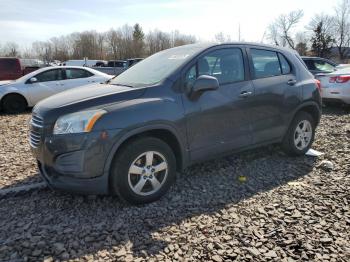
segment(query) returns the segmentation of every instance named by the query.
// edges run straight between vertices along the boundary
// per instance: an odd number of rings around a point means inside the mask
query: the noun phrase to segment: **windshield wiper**
[[[133,86],[125,84],[118,84],[110,83],[111,85],[115,85],[120,86],[129,87],[133,88]]]

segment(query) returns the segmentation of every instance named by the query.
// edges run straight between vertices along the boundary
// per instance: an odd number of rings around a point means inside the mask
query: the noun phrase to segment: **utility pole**
[[[240,43],[241,39],[241,35],[240,24],[239,22],[238,29],[238,40]]]

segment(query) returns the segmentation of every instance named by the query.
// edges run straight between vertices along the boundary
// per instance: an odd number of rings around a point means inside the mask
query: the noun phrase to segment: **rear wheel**
[[[3,98],[2,104],[2,108],[5,113],[12,114],[21,113],[25,111],[27,107],[27,103],[25,99],[25,98],[20,95],[14,94],[9,94]]]
[[[315,133],[315,122],[311,115],[306,112],[301,111],[295,116],[286,134],[282,143],[282,147],[287,154],[292,155],[302,155],[306,153],[310,148],[313,142]]]
[[[125,146],[117,155],[114,161],[111,172],[111,190],[115,193],[122,199],[133,204],[142,204],[151,202],[157,200],[167,192],[175,180],[176,174],[176,160],[173,152],[169,145],[159,139],[151,137],[146,137],[135,140]]]

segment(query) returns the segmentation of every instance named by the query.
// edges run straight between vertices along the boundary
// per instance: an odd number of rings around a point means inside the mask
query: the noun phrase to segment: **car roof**
[[[301,56],[302,59],[311,59],[316,60],[317,59],[322,60],[333,61],[331,60],[326,58],[311,56]]]
[[[186,45],[175,47],[174,48],[178,49],[185,48],[183,49],[189,48],[198,49],[199,51],[203,51],[206,49],[214,47],[226,46],[235,45],[240,45],[254,47],[259,47],[277,50],[278,50],[282,52],[288,51],[286,52],[293,52],[297,54],[298,53],[294,50],[290,48],[283,47],[253,42],[228,42],[222,43],[209,42],[205,43],[198,43]]]

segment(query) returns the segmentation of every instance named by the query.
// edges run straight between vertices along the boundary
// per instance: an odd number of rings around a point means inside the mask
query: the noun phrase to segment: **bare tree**
[[[53,55],[53,50],[50,42],[39,41],[32,43],[32,48],[34,51],[35,55],[41,59],[45,62],[49,62],[52,61]]]
[[[220,42],[218,43],[231,42],[231,38],[230,35],[226,35],[226,37],[223,32],[220,32],[216,34],[215,37],[215,41]]]
[[[292,32],[294,28],[300,21],[303,16],[303,11],[301,10],[296,10],[286,14],[281,14],[269,27],[269,32],[270,40],[271,40],[277,45],[288,46],[291,48],[295,49],[295,44],[293,38]]]
[[[19,51],[19,47],[17,43],[13,42],[6,42],[3,48],[3,52],[4,56],[9,57],[16,57],[20,55]]]
[[[348,47],[350,44],[350,1],[348,0],[341,0],[341,2],[335,7],[334,30],[334,34],[335,43],[338,49],[339,57],[339,58],[342,62],[345,58],[346,52],[347,51],[345,47]]]
[[[113,59],[117,59],[118,57],[118,47],[120,40],[121,37],[116,30],[112,29],[111,29],[107,32],[106,36],[106,40],[107,44],[109,50],[112,55],[108,57],[112,57]]]
[[[148,54],[150,55],[162,50],[166,49],[171,47],[171,39],[169,34],[158,30],[154,30],[154,31],[149,32],[146,37],[146,41],[148,46]]]
[[[307,55],[308,50],[308,46],[309,38],[307,33],[305,32],[297,32],[295,36],[295,40],[296,46],[295,44],[295,49],[299,54],[303,56]]]
[[[125,59],[133,57],[142,57],[172,47],[197,42],[194,36],[182,34],[178,31],[174,31],[170,33],[158,30],[150,31],[147,35],[143,32],[142,27],[138,24],[131,26],[126,24],[116,29],[111,29],[107,32],[85,31],[72,33],[68,35],[52,38],[47,41],[37,41],[32,44],[32,49],[26,49],[24,53],[25,57],[37,57],[47,62],[55,60],[65,61],[71,59],[82,59],[87,56],[90,59],[108,59],[112,60],[119,59]],[[15,56],[19,56],[19,46],[15,43],[7,43],[0,51],[0,55]]]
[[[196,42],[197,41],[195,36],[190,35],[186,35],[182,34],[177,30],[174,30],[176,31],[171,32],[171,47],[174,47],[188,44],[192,44]]]

